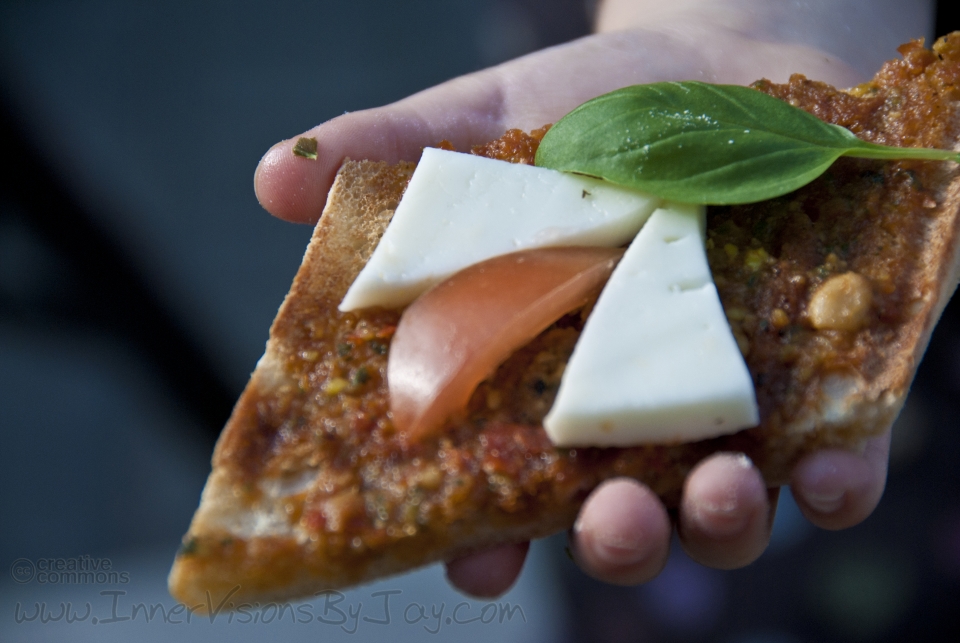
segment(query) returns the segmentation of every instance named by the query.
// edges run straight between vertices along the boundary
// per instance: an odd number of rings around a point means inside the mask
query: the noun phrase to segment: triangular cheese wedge
[[[556,400],[543,424],[553,443],[563,446],[626,446],[688,442],[714,437],[756,425],[759,420],[752,380],[728,324],[711,275],[705,249],[705,207],[669,203],[654,212],[618,264],[593,309],[564,372]]]

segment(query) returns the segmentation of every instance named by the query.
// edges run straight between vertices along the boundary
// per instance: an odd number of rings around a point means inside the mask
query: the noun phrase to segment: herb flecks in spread
[[[588,175],[679,202],[720,205],[751,203],[774,198],[796,190],[824,173],[841,156],[878,159],[960,160],[960,155],[948,150],[892,147],[863,140],[846,128],[824,121],[796,107],[751,88],[691,81],[654,83],[623,88],[588,101],[560,120],[545,136],[535,158],[538,166]]]

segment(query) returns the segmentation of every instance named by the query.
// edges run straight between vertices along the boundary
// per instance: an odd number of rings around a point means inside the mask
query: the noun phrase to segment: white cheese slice
[[[347,311],[371,306],[398,307],[413,301],[422,292],[464,268],[489,258],[528,248],[577,245],[615,247],[630,242],[661,200],[629,189],[613,186],[593,179],[532,166],[514,164],[467,154],[426,148],[392,220],[371,257],[340,303],[340,310]]]
[[[559,446],[615,446],[692,441],[733,432],[760,422],[752,380],[725,317],[705,254],[705,209],[701,206],[669,204],[655,211],[617,266],[589,318],[565,370],[554,405],[543,422],[552,441]]]

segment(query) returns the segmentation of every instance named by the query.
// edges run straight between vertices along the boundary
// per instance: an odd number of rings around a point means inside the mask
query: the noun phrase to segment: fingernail
[[[598,557],[611,564],[619,565],[636,564],[645,558],[646,552],[638,539],[630,538],[625,538],[607,534],[595,538],[595,550]]]
[[[701,503],[697,508],[699,527],[709,535],[720,538],[733,536],[743,531],[747,526],[751,516],[742,512],[734,499],[725,503]]]
[[[800,494],[805,502],[812,508],[821,513],[833,513],[843,505],[844,491],[819,493],[806,490]]]

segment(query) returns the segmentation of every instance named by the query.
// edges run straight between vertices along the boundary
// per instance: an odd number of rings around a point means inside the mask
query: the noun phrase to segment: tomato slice
[[[435,433],[451,415],[465,408],[475,388],[512,354],[563,315],[583,305],[600,291],[623,253],[623,249],[569,247],[532,249],[493,258],[466,268],[424,293],[403,313],[391,344],[387,373],[391,409],[395,426],[414,441]]]

